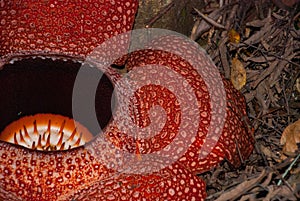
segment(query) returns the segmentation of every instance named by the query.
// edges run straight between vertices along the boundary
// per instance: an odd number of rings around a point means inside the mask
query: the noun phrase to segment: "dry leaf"
[[[231,73],[231,81],[236,89],[240,90],[246,83],[246,71],[244,67],[243,63],[236,58],[233,58],[231,64],[232,62]]]
[[[288,180],[289,183],[293,186],[300,185],[300,167],[293,169],[290,171],[291,175],[289,179]]]
[[[244,33],[246,39],[247,38],[250,36],[251,30],[250,28],[246,28],[245,31],[245,35]]]
[[[284,197],[286,199],[279,199],[281,200],[285,200],[296,201],[297,199],[294,194],[293,191],[297,190],[294,188],[296,187],[289,187],[285,185],[281,186],[279,186],[271,185],[266,188],[268,192],[267,196],[264,199],[264,201],[273,200],[280,200],[278,199],[273,199],[277,197],[279,198],[283,198]]]
[[[279,161],[279,157],[277,156],[275,152],[266,147],[262,145],[259,145],[259,147],[262,153],[268,158],[270,158],[276,161]]]
[[[283,149],[283,153],[287,155],[294,155],[295,153],[298,149],[297,143],[300,143],[300,118],[299,120],[293,123],[286,127],[282,134],[280,141],[281,144],[284,145]]]
[[[260,175],[255,178],[248,180],[245,181],[241,183],[235,187],[224,193],[218,198],[215,200],[217,201],[234,200],[238,198],[244,193],[251,189],[259,183],[267,174],[266,170],[263,169]]]
[[[240,34],[236,31],[234,29],[230,29],[232,30],[229,30],[228,34],[229,40],[230,42],[238,44],[240,41]]]

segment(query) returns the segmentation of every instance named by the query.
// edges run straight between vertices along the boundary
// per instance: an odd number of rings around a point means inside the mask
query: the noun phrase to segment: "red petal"
[[[60,2],[52,0],[48,1],[42,1],[28,0],[26,1],[2,1],[0,8],[1,17],[0,24],[0,31],[1,35],[0,46],[0,56],[8,55],[27,54],[62,54],[76,57],[81,56],[85,56],[89,53],[96,47],[107,39],[115,35],[129,31],[132,27],[138,4],[136,0],[121,1],[99,0],[91,0],[78,3],[71,1],[66,1]]]
[[[130,200],[135,201],[140,200],[151,201],[159,199],[160,200],[170,200],[179,201],[183,200],[198,201],[203,201],[206,196],[205,187],[205,183],[198,177],[189,172],[179,164],[175,163],[173,165],[155,173],[143,175],[125,174],[121,173],[112,177],[95,183],[88,188],[81,189],[74,195],[68,196],[65,200],[78,200],[82,201],[95,200],[99,201],[114,200]]]

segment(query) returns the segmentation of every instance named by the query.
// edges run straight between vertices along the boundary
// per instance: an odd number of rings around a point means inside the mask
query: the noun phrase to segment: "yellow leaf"
[[[286,127],[282,134],[280,141],[281,144],[284,145],[283,148],[283,153],[287,155],[294,155],[295,153],[298,149],[297,143],[300,143],[300,119]]]
[[[234,29],[230,29],[232,30],[229,30],[228,34],[229,40],[230,42],[238,44],[240,41],[240,34],[236,31]]]
[[[236,58],[233,58],[231,64],[232,62],[231,71],[231,81],[234,86],[237,90],[240,90],[246,83],[246,71],[244,67],[243,63]]]

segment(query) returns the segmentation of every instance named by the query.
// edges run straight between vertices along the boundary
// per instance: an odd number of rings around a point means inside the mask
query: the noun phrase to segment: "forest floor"
[[[192,11],[186,15],[193,15],[192,27],[189,37],[201,44],[211,57],[223,75],[231,81],[234,85],[245,97],[247,103],[248,115],[252,125],[256,142],[254,152],[239,169],[234,169],[226,162],[206,173],[200,175],[205,181],[207,185],[208,200],[300,200],[300,147],[296,145],[300,140],[300,121],[293,125],[300,117],[300,1],[269,0],[251,1],[242,0],[224,1],[203,0],[203,4],[198,7],[194,6]],[[176,6],[176,1],[169,1],[167,5],[157,10],[157,15],[152,18],[151,25],[169,12],[172,6]],[[284,129],[290,125],[289,130],[285,131],[285,141],[281,139]]]

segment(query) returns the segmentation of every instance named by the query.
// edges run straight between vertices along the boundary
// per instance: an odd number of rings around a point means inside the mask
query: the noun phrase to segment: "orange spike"
[[[80,136],[75,143],[74,146],[79,146],[80,144],[80,142],[82,137],[82,133],[80,133]]]
[[[61,126],[59,133],[62,133],[66,122],[66,120],[64,120]]]
[[[75,135],[76,135],[77,131],[77,128],[75,128],[72,133],[68,140],[68,141],[72,141],[73,140]]]
[[[30,137],[28,133],[27,129],[25,125],[23,125],[25,135],[25,139],[26,138],[30,139]]]
[[[35,150],[35,141],[33,141],[32,144],[32,150]]]
[[[50,135],[51,129],[51,120],[49,118],[48,124],[47,133],[49,133]]]
[[[59,140],[57,144],[57,146],[60,146],[62,144],[63,140],[64,132],[58,132],[61,133],[60,139]]]
[[[37,148],[42,148],[42,142],[41,144],[42,138],[41,140],[41,135],[39,135],[38,141]]]
[[[35,119],[33,123],[34,125],[34,134],[37,135],[38,135],[37,124]]]
[[[47,138],[47,140],[45,146],[48,147],[50,146],[50,133]]]
[[[51,146],[48,146],[44,149],[47,151],[52,151],[52,150]]]
[[[14,144],[18,145],[18,142],[16,137],[16,133],[14,133]]]
[[[43,135],[42,140],[45,141],[46,137],[46,132],[44,132]]]
[[[60,148],[60,150],[64,150],[65,142],[63,142]]]
[[[21,128],[19,131],[20,137],[20,142],[25,142],[25,140],[22,133],[22,132]]]

